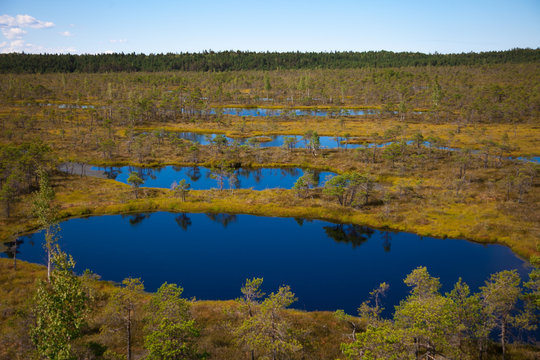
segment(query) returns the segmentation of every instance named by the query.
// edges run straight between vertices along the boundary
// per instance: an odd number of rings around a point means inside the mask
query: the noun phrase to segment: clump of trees
[[[344,174],[335,176],[326,181],[323,191],[326,194],[337,199],[340,205],[345,206],[355,206],[368,204],[369,200],[372,195],[375,183],[372,176],[366,173],[352,172],[348,172]],[[361,204],[358,203],[358,197],[361,196]]]
[[[6,217],[10,217],[13,207],[22,195],[29,193],[39,186],[39,171],[49,172],[53,162],[50,158],[50,147],[41,141],[35,141],[18,145],[8,145],[0,144],[0,201],[5,211]]]
[[[537,269],[532,273],[529,281],[525,283],[525,292],[521,286],[521,279],[515,270],[510,271],[506,270],[492,275],[478,293],[471,293],[469,286],[460,279],[451,292],[444,295],[439,292],[441,285],[438,278],[431,276],[425,267],[419,267],[411,272],[403,281],[410,289],[409,295],[396,307],[393,319],[383,319],[380,314],[382,310],[378,296],[388,289],[385,283],[371,293],[372,300],[362,304],[359,309],[360,318],[366,323],[365,331],[353,336],[353,341],[341,345],[343,353],[347,359],[406,359],[435,358],[439,357],[469,359],[483,359],[486,354],[491,332],[496,331],[500,340],[502,357],[505,359],[509,327],[519,330],[532,330],[537,328],[538,305],[533,299],[537,300],[538,288],[533,287],[538,284]],[[520,299],[526,303],[522,308],[518,306]]]

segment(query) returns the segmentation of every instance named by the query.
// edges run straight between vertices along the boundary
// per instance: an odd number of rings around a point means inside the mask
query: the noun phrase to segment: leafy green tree
[[[372,325],[377,324],[380,320],[380,315],[384,309],[381,304],[381,298],[385,295],[389,288],[389,285],[383,281],[377,288],[370,292],[370,300],[363,302],[358,309],[359,314],[361,318],[365,320]],[[371,302],[374,305],[370,305]]]
[[[122,286],[115,289],[111,297],[106,311],[108,315],[108,323],[101,327],[101,334],[115,334],[125,328],[126,350],[127,360],[132,360],[132,352],[133,332],[138,326],[140,321],[141,299],[144,289],[144,285],[139,278],[127,278],[122,281]]]
[[[407,113],[407,106],[404,100],[403,100],[399,103],[398,108],[398,110],[401,122],[402,121],[404,121]]]
[[[84,324],[88,308],[88,298],[82,287],[81,280],[72,272],[75,265],[72,257],[61,251],[57,246],[52,257],[54,268],[48,282],[38,281],[37,292],[34,298],[34,310],[36,322],[31,330],[31,337],[40,355],[52,360],[72,359],[71,348],[71,342],[80,335],[81,329]]]
[[[337,175],[326,181],[323,191],[326,194],[330,196],[336,197],[340,205],[345,206],[347,201],[347,197],[346,197],[349,184],[347,177],[344,175]]]
[[[260,303],[259,299],[264,297],[265,293],[260,290],[260,288],[263,282],[263,278],[255,278],[251,279],[247,279],[241,290],[243,297],[241,300],[242,304],[246,306],[247,310],[247,314],[249,317],[253,317],[257,307]]]
[[[413,137],[412,141],[413,140],[417,147],[418,149],[423,144],[425,140],[423,134],[421,132],[417,132]]]
[[[480,358],[482,358],[482,354],[486,351],[487,343],[489,339],[490,328],[483,310],[481,300],[479,294],[471,294],[469,286],[460,278],[450,293],[445,294],[452,302],[452,306],[456,321],[456,337],[454,341],[457,352],[460,357],[467,354],[472,355],[476,353],[480,354]],[[473,349],[469,350],[470,346]]]
[[[216,164],[213,164],[211,168],[211,172],[210,176],[211,178],[216,180],[220,191],[224,189],[225,182],[227,177],[231,175],[231,174],[234,170],[228,162],[224,161],[220,161]]]
[[[307,169],[301,177],[299,177],[293,186],[293,189],[298,196],[302,197],[306,197],[310,190],[317,186],[317,183],[315,179],[315,173],[311,170]]]
[[[317,132],[312,130],[307,130],[304,135],[303,139],[306,144],[306,148],[310,151],[311,151],[313,155],[316,155],[316,152],[319,150],[320,146],[320,140],[319,136]]]
[[[172,190],[175,192],[176,196],[182,197],[182,201],[186,201],[186,197],[190,190],[191,185],[184,179],[183,179],[178,182],[178,183],[174,182],[171,186]]]
[[[140,186],[144,183],[144,180],[140,178],[138,174],[135,172],[131,172],[127,180],[128,183],[134,188],[135,196],[137,199],[138,197],[138,190]]]
[[[148,355],[147,359],[155,360],[162,359],[170,360],[191,359],[197,359],[201,357],[197,351],[194,341],[199,335],[199,330],[196,328],[194,320],[191,318],[189,302],[181,297],[183,289],[175,284],[170,284],[164,283],[152,297],[147,307],[148,316],[146,319],[146,325],[145,329],[147,334],[144,339],[145,347],[148,351]]]
[[[252,279],[247,279],[241,290],[243,297],[239,300],[245,312],[246,319],[250,319],[254,317],[258,310],[259,312],[260,300],[265,294],[260,289],[264,278],[254,278]],[[242,326],[234,330],[238,345],[246,347],[251,354],[251,359],[255,360],[255,350],[247,344],[244,332],[245,328]]]
[[[288,137],[284,137],[284,146],[290,153],[293,150],[297,142],[298,142],[296,138],[292,136],[286,136]]]
[[[39,225],[45,229],[45,249],[47,253],[47,271],[48,279],[50,279],[51,275],[52,251],[53,253],[55,239],[59,229],[57,222],[58,216],[58,208],[52,202],[55,196],[54,189],[50,186],[49,177],[44,170],[39,170],[38,173],[40,186],[38,191],[34,193],[33,200],[33,212],[38,221]]]
[[[340,204],[344,206],[349,206],[354,205],[358,194],[364,195],[364,204],[367,204],[372,193],[374,185],[374,181],[370,175],[365,173],[363,174],[356,172],[349,172],[344,174],[335,176],[326,181],[323,191],[324,193],[330,196],[335,196]]]
[[[521,297],[524,303],[524,307],[523,312],[516,317],[516,325],[517,327],[532,331],[537,330],[539,321],[540,307],[540,256],[532,255],[530,259],[530,262],[533,268],[530,272],[528,281],[523,283],[525,290]],[[540,243],[537,247],[537,250],[540,250]]]
[[[393,142],[385,147],[382,154],[383,158],[390,160],[392,163],[392,167],[395,166],[395,162],[402,154],[402,149],[399,143],[395,142]]]
[[[346,358],[350,360],[396,360],[415,359],[409,352],[407,346],[407,338],[405,330],[395,327],[391,321],[384,321],[376,326],[368,325],[365,331],[358,334],[355,341],[351,343],[341,343],[341,349]]]
[[[99,146],[100,151],[103,153],[103,157],[107,159],[111,159],[114,151],[116,147],[116,142],[112,139],[109,138],[102,141],[100,141]]]
[[[515,323],[516,319],[516,314],[517,304],[521,291],[520,285],[521,280],[516,270],[506,270],[491,275],[490,279],[486,281],[486,285],[481,288],[481,297],[483,305],[492,322],[494,327],[499,329],[500,333],[500,338],[502,349],[502,358],[505,359],[506,351],[506,346],[509,327]]]
[[[534,267],[529,274],[529,280],[524,284],[525,288],[530,291],[524,295],[525,300],[532,306],[537,310],[540,310],[540,256],[536,255],[531,255],[530,262]],[[540,250],[540,243],[537,247],[537,250]]]
[[[411,288],[410,295],[397,306],[394,317],[396,326],[406,331],[406,335],[410,340],[408,343],[412,344],[412,350],[417,358],[422,353],[429,357],[451,350],[449,339],[450,335],[455,333],[455,317],[453,311],[451,300],[440,295],[438,291],[441,285],[438,278],[435,278],[430,275],[425,267],[419,267],[409,274],[403,282]]]
[[[265,74],[264,77],[264,90],[266,91],[266,95],[267,101],[269,98],[269,92],[272,88],[268,74]]]
[[[12,172],[6,179],[0,188],[0,201],[5,204],[6,214],[8,218],[10,217],[11,209],[16,200],[20,190],[19,189],[22,176],[21,172],[17,169],[17,170]]]
[[[145,134],[140,134],[134,138],[133,144],[131,147],[132,149],[135,153],[137,155],[138,161],[142,163],[144,159],[150,152],[150,148],[148,136]]]
[[[291,305],[296,299],[291,291],[289,286],[283,286],[275,293],[271,293],[260,305],[252,317],[247,317],[235,332],[238,342],[251,349],[261,356],[261,359],[269,359],[276,360],[282,358],[289,358],[290,355],[302,349],[302,345],[296,340],[291,327],[284,315],[284,309]]]
[[[221,152],[224,147],[227,146],[228,141],[226,137],[223,135],[218,135],[211,140],[212,144],[216,145],[217,149]]]

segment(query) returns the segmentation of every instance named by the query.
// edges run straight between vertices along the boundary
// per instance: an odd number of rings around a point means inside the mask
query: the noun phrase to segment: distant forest
[[[477,65],[488,64],[540,62],[540,48],[535,49],[516,49],[505,51],[496,51],[476,53],[446,54],[425,54],[417,52],[401,52],[397,53],[386,51],[352,52],[261,52],[227,51],[220,52],[206,51],[199,53],[137,54],[133,53],[127,54],[121,53],[92,55],[50,54],[28,54],[20,53],[0,54],[0,73],[74,73],[131,72],[188,71],[219,71],[257,70],[304,69],[324,69],[406,67]]]

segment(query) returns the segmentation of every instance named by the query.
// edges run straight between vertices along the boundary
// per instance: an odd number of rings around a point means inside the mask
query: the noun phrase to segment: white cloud
[[[28,33],[27,32],[19,27],[14,27],[8,28],[10,27],[6,28],[0,28],[0,30],[4,36],[8,39],[21,38],[24,34]]]
[[[15,17],[8,15],[0,15],[0,27],[4,28],[23,27],[28,27],[36,29],[49,28],[56,26],[51,22],[38,20],[32,16],[25,14],[27,15],[16,15]]]
[[[20,39],[18,40],[11,41],[10,46],[13,47],[21,47],[25,45],[24,40]],[[28,44],[26,45],[30,45],[32,44]]]
[[[123,43],[127,42],[127,39],[111,39],[110,41],[109,39],[110,43]]]
[[[23,39],[18,39],[8,43],[5,41],[0,44],[0,53],[24,52],[27,53],[47,53],[51,54],[60,53],[77,53],[76,49],[72,47],[58,48],[49,48],[39,45],[35,45],[30,43],[26,43]]]
[[[33,17],[29,15],[16,15],[15,17],[8,15],[0,15],[0,30],[2,34],[5,38],[10,40],[15,39],[20,39],[28,32],[22,28],[41,29],[54,27],[54,23],[38,20]]]
[[[55,26],[54,22],[38,20],[34,17],[27,14],[23,15],[20,14],[15,16],[5,15],[0,15],[0,31],[5,38],[9,40],[0,43],[0,52],[3,53],[17,52],[36,53],[73,53],[78,51],[71,47],[61,48],[50,48],[40,45],[36,45],[26,42],[23,38],[27,33],[25,29],[44,29],[51,28]],[[71,36],[72,34],[68,31],[60,32],[60,34],[64,36]]]
[[[72,33],[68,31],[66,31],[58,33],[63,36],[68,37],[73,36],[73,34]]]

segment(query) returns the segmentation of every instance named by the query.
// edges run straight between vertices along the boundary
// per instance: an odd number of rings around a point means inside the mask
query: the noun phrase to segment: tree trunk
[[[127,360],[131,360],[131,315],[131,309],[128,309],[127,328]]]
[[[506,334],[506,323],[504,322],[501,327],[501,336],[502,354],[502,360],[505,360],[506,346],[506,340],[505,342]]]
[[[50,282],[51,268],[51,246],[52,248],[51,239],[51,234],[50,236],[49,231],[47,228],[45,237],[46,241],[47,255],[47,278],[48,282]]]

